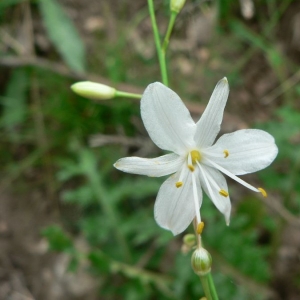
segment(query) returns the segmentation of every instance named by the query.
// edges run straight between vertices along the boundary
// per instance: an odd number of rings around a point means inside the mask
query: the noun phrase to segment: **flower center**
[[[196,163],[201,161],[202,157],[199,151],[197,150],[193,150],[190,152],[192,163],[194,166]]]
[[[192,173],[195,169],[195,167],[194,166],[201,161],[201,157],[202,159],[200,152],[197,150],[192,150],[188,155],[188,167]]]

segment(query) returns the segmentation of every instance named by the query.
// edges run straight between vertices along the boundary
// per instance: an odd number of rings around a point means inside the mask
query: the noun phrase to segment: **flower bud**
[[[184,234],[183,241],[184,245],[188,246],[189,247],[193,247],[196,243],[196,238],[195,234],[186,234],[185,236]]]
[[[88,81],[83,81],[85,82],[79,82],[72,85],[71,88],[73,91],[81,96],[91,99],[96,100],[106,100],[114,98],[116,94],[116,89],[106,85],[92,82]]]
[[[173,12],[179,13],[184,5],[186,1],[187,0],[170,0],[170,10]]]
[[[207,250],[201,247],[202,248],[197,248],[194,252],[191,258],[191,264],[194,271],[197,275],[201,276],[205,275],[211,271],[212,260],[211,256]]]

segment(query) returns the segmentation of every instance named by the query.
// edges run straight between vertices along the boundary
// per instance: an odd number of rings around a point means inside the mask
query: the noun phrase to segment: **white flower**
[[[273,137],[265,131],[253,129],[239,130],[235,132],[221,136],[213,146],[213,144],[220,129],[224,109],[229,93],[228,79],[224,78],[217,83],[207,107],[197,123],[193,121],[189,112],[177,94],[162,84],[157,82],[149,85],[145,91],[141,100],[141,114],[145,127],[154,143],[162,149],[174,152],[153,159],[130,157],[120,159],[113,165],[119,170],[130,173],[158,177],[173,174],[160,187],[156,200],[154,210],[155,219],[160,226],[171,231],[175,235],[185,230],[195,217],[199,225],[201,221],[199,209],[202,203],[202,188],[226,219],[226,223],[229,224],[231,205],[226,181],[222,173],[228,176],[248,188],[265,196],[266,192],[261,188],[257,188],[252,186],[236,176],[258,171],[270,165],[278,153]]]

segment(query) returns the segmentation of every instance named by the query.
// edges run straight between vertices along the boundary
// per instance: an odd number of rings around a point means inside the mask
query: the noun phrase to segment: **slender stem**
[[[207,299],[208,300],[218,300],[218,296],[215,287],[214,282],[210,271],[209,273],[208,273],[204,275],[199,275],[204,292]],[[197,227],[198,223],[196,217],[195,217],[193,221],[193,224],[195,233],[197,240],[197,247],[199,248],[203,247],[202,243],[202,239],[200,234],[197,234]]]
[[[116,97],[123,97],[128,98],[141,99],[142,95],[141,94],[129,93],[120,91],[116,91],[115,96]]]
[[[208,300],[218,300],[218,295],[217,295],[213,280],[211,274],[211,272],[208,273],[208,274],[201,276],[199,276],[204,290],[205,295],[207,299]]]
[[[167,30],[162,47],[162,50],[165,55],[167,48],[169,44],[170,37],[175,23],[176,18],[178,14],[177,12],[173,11],[172,10],[171,15],[169,21],[168,27]]]
[[[159,33],[156,21],[154,8],[153,1],[154,0],[148,0],[148,4],[149,12],[151,20],[156,48],[159,62],[162,80],[163,83],[167,86],[168,86],[168,81],[167,70],[166,65],[165,56],[163,53],[161,45]]]
[[[213,300],[218,300],[218,296],[216,290],[213,279],[211,272],[208,275],[207,273],[209,285],[212,297]]]

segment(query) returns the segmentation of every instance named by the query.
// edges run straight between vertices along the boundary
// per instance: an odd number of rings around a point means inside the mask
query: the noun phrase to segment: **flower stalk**
[[[165,55],[168,47],[170,38],[175,22],[176,18],[178,14],[176,11],[171,11],[171,13],[167,30],[162,47],[162,51],[165,58]]]
[[[216,291],[211,272],[208,273],[208,274],[200,276],[199,274],[199,277],[207,300],[217,300],[219,299]]]
[[[162,81],[167,87],[168,85],[168,79],[166,63],[165,59],[165,55],[163,54],[160,39],[159,32],[156,20],[154,8],[153,0],[148,0],[148,4],[149,12],[151,20],[154,37],[155,44],[157,52],[160,67],[161,73]]]
[[[210,254],[207,250],[203,248],[201,234],[203,232],[199,233],[199,225],[201,225],[203,231],[204,223],[202,222],[199,224],[196,218],[195,217],[193,222],[195,233],[197,240],[197,247],[192,256],[191,260],[191,264],[194,271],[199,277],[207,300],[218,300],[218,297],[214,283],[211,273],[212,258]]]
[[[141,99],[142,95],[141,94],[131,93],[120,91],[117,90],[115,96],[116,97],[132,98],[135,99]]]

